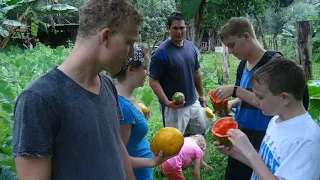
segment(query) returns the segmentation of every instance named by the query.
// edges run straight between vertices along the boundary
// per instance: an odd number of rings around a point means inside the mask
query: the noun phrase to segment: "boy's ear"
[[[130,67],[129,65],[128,69],[127,69],[129,74],[132,75],[134,74],[134,70],[131,65]]]
[[[283,105],[288,105],[289,104],[291,99],[293,98],[292,95],[284,92],[282,93],[281,94],[281,98]]]
[[[109,28],[105,28],[101,31],[100,38],[100,42],[102,43],[107,47],[108,46],[108,42],[110,34],[110,29]]]
[[[245,32],[244,35],[245,39],[247,40],[251,38],[250,34],[247,32]]]

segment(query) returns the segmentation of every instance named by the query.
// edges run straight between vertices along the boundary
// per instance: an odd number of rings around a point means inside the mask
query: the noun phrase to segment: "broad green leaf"
[[[1,165],[5,165],[12,166],[14,164],[13,159],[11,156],[4,154],[0,153],[0,163]]]
[[[193,18],[197,11],[200,4],[201,4],[202,0],[181,0],[181,10],[183,15],[185,19],[185,20],[189,20]]]
[[[12,168],[8,166],[1,166],[2,169],[0,177],[0,180],[18,180],[18,177],[16,172],[14,172]]]
[[[225,1],[223,0],[209,0],[209,2],[216,4],[221,4]]]
[[[137,101],[142,102],[148,107],[150,107],[155,98],[154,99],[154,95],[152,89],[151,90],[150,86],[146,85],[145,86],[138,89],[137,88],[135,92],[135,96],[137,100]]]
[[[0,34],[2,37],[6,37],[10,34],[9,33],[7,30],[0,26]]]
[[[0,13],[6,14],[8,11],[13,9],[17,7],[19,5],[11,5],[9,6],[8,6],[0,8]]]
[[[0,144],[1,142],[0,147],[0,149],[2,154],[7,154],[5,155],[11,156],[12,150],[12,135],[6,135],[6,137],[2,139],[1,138]],[[10,127],[12,130],[12,127],[8,126],[7,125],[8,129]],[[10,132],[11,134],[13,133],[11,132]]]
[[[312,80],[308,82],[308,86],[309,94],[310,97],[320,97],[320,80]]]
[[[48,5],[47,2],[48,1],[40,0],[35,0],[32,4],[32,9],[40,8],[40,7]]]
[[[0,98],[1,100],[5,100],[9,103],[13,102],[15,99],[15,97],[13,93],[13,90],[6,81],[0,79]]]
[[[17,3],[21,4],[33,2],[37,1],[35,0],[21,0]]]
[[[76,7],[70,6],[66,4],[56,4],[52,5],[44,6],[42,7],[34,9],[40,13],[47,14],[57,14],[70,13],[75,11],[79,11],[78,10]]]
[[[312,117],[316,122],[317,120],[318,125],[320,122],[320,99],[310,99],[310,105],[309,112]]]
[[[4,110],[3,111],[2,107],[0,103],[0,118],[3,118],[3,120],[9,120],[10,118],[10,114]],[[0,125],[1,127],[1,123]],[[0,137],[1,139],[1,135]]]
[[[18,21],[14,20],[5,19],[5,21],[4,19],[2,23],[6,25],[14,26],[17,27],[25,25],[24,24]]]
[[[7,0],[6,3],[8,5],[15,5],[20,1],[18,0]]]

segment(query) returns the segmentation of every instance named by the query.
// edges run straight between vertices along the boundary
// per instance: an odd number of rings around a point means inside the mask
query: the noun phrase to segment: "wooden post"
[[[312,21],[310,20],[308,21],[301,21],[296,23],[296,49],[296,60],[297,60],[299,64],[301,64],[308,80],[312,79]]]
[[[223,83],[228,83],[229,79],[229,66],[230,68],[228,53],[228,49],[223,43],[223,56],[222,71],[222,79]]]

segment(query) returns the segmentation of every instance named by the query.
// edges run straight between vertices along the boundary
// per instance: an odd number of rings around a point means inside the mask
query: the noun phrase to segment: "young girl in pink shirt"
[[[201,135],[191,135],[193,136],[186,137],[182,148],[177,156],[171,158],[164,162],[160,165],[160,168],[168,180],[184,180],[185,178],[183,174],[183,169],[190,165],[192,163],[194,163],[194,168],[193,172],[194,176],[194,180],[199,180],[200,178],[200,167],[201,165],[205,167],[206,168],[211,169],[213,168],[209,166],[203,161],[203,157],[206,147],[206,142],[205,138]]]

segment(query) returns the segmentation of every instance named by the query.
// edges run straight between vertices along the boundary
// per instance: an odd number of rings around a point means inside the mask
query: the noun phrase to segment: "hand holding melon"
[[[139,104],[139,108],[140,107],[143,114],[145,115],[146,119],[149,119],[150,113],[150,109],[146,107],[146,105],[144,103],[140,102]]]
[[[171,100],[169,100],[166,102],[164,102],[166,107],[174,109],[178,109],[183,107],[185,103],[185,97],[183,93],[181,92],[177,92],[172,96]]]
[[[229,109],[228,108],[228,99],[224,99],[222,100],[218,99],[215,93],[214,94],[214,90],[212,90],[209,92],[209,96],[212,104],[213,110],[215,112],[217,112],[221,114],[228,113]]]
[[[180,105],[184,103],[185,101],[185,97],[183,93],[181,92],[177,92],[172,96],[172,100],[176,105]]]
[[[227,133],[229,129],[238,129],[238,123],[235,121],[233,117],[225,117],[216,121],[212,127],[212,131],[214,139],[220,143],[221,144],[225,146],[230,146],[231,144],[231,143],[228,138],[229,136]]]

